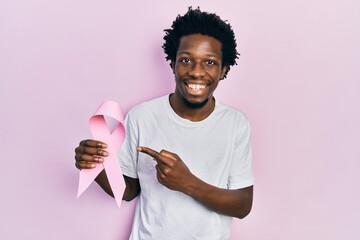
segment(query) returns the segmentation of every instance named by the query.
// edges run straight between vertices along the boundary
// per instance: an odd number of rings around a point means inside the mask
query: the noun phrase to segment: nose
[[[190,71],[189,70],[189,75],[197,78],[205,76],[205,71],[204,66],[200,63],[195,63],[192,67]]]

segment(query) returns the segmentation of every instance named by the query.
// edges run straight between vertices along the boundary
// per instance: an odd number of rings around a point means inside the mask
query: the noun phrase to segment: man
[[[230,25],[222,20],[216,15],[190,8],[184,16],[178,16],[166,33],[163,47],[175,76],[176,88],[174,93],[141,104],[133,108],[126,117],[126,127],[127,135],[118,156],[126,184],[126,188],[123,199],[129,201],[139,195],[130,239],[166,239],[170,240],[183,239],[197,239],[216,240],[229,238],[232,217],[243,218],[251,211],[254,181],[251,166],[250,128],[246,117],[239,111],[214,99],[213,94],[220,80],[225,78],[232,65],[236,64],[237,55],[235,37]],[[80,169],[92,168],[106,160],[106,144],[93,140],[83,140],[75,150],[76,167]],[[104,171],[95,180],[108,194],[113,195]]]

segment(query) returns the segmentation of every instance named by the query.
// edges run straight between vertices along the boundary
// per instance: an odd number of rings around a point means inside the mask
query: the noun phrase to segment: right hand
[[[79,169],[90,169],[95,168],[97,164],[105,162],[104,161],[104,157],[108,157],[108,152],[105,150],[107,146],[107,144],[96,140],[91,140],[87,139],[89,140],[82,140],[79,144],[79,146],[75,148],[75,166]]]

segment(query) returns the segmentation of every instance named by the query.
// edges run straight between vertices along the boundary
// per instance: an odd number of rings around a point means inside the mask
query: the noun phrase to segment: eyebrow
[[[221,56],[221,54],[217,55],[218,54],[209,53],[204,56],[209,57],[216,57],[214,58],[219,57]],[[193,55],[191,53],[186,51],[181,51],[183,52],[179,52],[178,55],[184,54],[189,55]]]

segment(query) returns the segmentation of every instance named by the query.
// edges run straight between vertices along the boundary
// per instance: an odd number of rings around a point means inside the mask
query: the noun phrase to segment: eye
[[[206,60],[205,63],[209,65],[216,65],[216,62],[212,60]]]
[[[179,61],[181,63],[190,63],[191,62],[189,58],[183,57],[185,58],[180,58]]]

